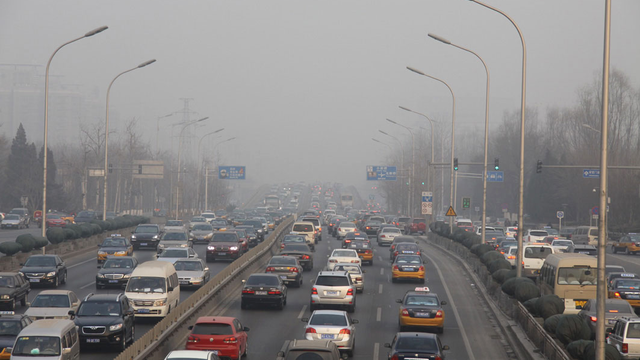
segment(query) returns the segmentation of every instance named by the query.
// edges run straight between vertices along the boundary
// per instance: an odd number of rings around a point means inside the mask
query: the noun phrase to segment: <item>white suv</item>
[[[312,288],[309,308],[312,312],[320,307],[345,308],[350,313],[355,312],[356,302],[356,288],[351,279],[351,277],[347,271],[320,271]]]
[[[610,334],[607,339],[607,343],[616,347],[622,356],[623,359],[638,359],[640,356],[640,318],[636,317],[622,317],[616,321],[613,329],[606,331]]]

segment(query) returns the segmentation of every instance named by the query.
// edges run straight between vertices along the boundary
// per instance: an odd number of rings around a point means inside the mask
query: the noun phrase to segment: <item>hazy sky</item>
[[[428,38],[427,33],[437,34],[482,55],[491,70],[492,122],[497,125],[504,111],[519,109],[521,47],[517,32],[505,17],[466,0],[374,1],[279,1],[257,0],[229,1],[42,1],[0,0],[0,64],[45,64],[55,47],[94,28],[107,24],[109,30],[64,48],[53,61],[51,71],[68,82],[99,88],[101,100],[113,76],[153,57],[158,63],[120,78],[112,90],[111,108],[122,119],[138,118],[150,143],[154,144],[156,117],[183,109],[179,98],[193,98],[191,109],[211,120],[197,132],[201,135],[224,126],[224,139],[235,135],[239,139],[219,147],[227,165],[247,165],[247,176],[255,180],[328,180],[349,183],[364,182],[366,165],[378,164],[388,149],[371,141],[380,128],[401,136],[405,131],[384,121],[386,116],[410,126],[424,125],[421,119],[397,108],[399,104],[437,117],[448,118],[451,106],[449,93],[443,85],[405,70],[409,65],[449,82],[457,96],[458,130],[482,125],[484,114],[484,72],[480,62],[471,55]],[[544,111],[547,107],[572,105],[577,89],[592,82],[602,67],[604,1],[584,0],[486,0],[490,4],[505,11],[518,22],[528,46],[528,104]],[[636,88],[640,85],[639,0],[614,0],[612,16],[611,65],[627,74]],[[170,127],[160,132],[162,141],[168,149]],[[103,108],[88,122],[104,118]],[[181,120],[176,116],[163,124]],[[49,139],[54,144],[67,139]],[[43,118],[23,120],[39,122]]]

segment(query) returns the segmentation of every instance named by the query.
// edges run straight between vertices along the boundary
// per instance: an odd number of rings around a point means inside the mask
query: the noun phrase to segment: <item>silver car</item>
[[[401,230],[395,227],[384,227],[380,232],[377,237],[377,241],[378,245],[383,246],[381,245],[390,246],[393,241],[395,237],[400,236],[402,235]]]
[[[211,239],[213,235],[214,227],[210,224],[198,223],[193,226],[190,232],[190,236],[191,240],[195,243],[199,242],[204,243],[208,243]]]
[[[157,247],[158,254],[162,252],[166,248],[193,248],[193,243],[185,231],[180,231],[178,232],[167,232],[163,233]]]
[[[347,271],[320,271],[312,288],[309,311],[313,311],[320,307],[333,307],[346,308],[349,313],[355,312],[356,302],[356,289]]]
[[[351,319],[349,315],[344,311],[330,310],[317,310],[312,313],[311,318],[303,318],[302,321],[307,323],[305,330],[305,340],[329,340],[336,344],[338,348],[341,352],[345,352],[348,356],[352,357],[355,344],[356,329],[355,324],[360,323],[355,319]]]
[[[179,260],[183,259],[192,258],[199,258],[197,254],[192,248],[189,247],[185,248],[168,248],[163,250],[162,253],[158,254],[156,260],[161,261],[166,261],[172,263],[172,264]]]
[[[210,280],[210,272],[203,259],[195,258],[186,258],[175,261],[174,265],[178,276],[180,286],[191,287],[201,287]]]
[[[336,240],[340,240],[345,237],[347,233],[351,232],[355,232],[359,230],[357,229],[356,225],[352,222],[350,222],[345,220],[345,221],[340,222],[340,223],[337,228],[336,233]]]
[[[279,276],[283,282],[294,287],[301,287],[303,283],[303,279],[302,274],[304,270],[296,258],[292,256],[273,256],[267,265],[265,272],[275,274]]]
[[[74,292],[69,290],[44,290],[37,295],[31,303],[26,303],[29,307],[25,312],[32,320],[55,319],[71,319],[68,314],[70,310],[77,312],[80,302],[78,298]]]
[[[336,263],[338,264],[333,264],[333,268],[329,270],[338,271],[347,271],[349,274],[354,285],[355,285],[357,293],[362,293],[364,289],[364,272],[361,268],[360,265],[348,263]]]
[[[10,228],[19,229],[26,228],[27,226],[24,218],[19,215],[15,214],[7,214],[1,222],[0,225],[1,228]]]

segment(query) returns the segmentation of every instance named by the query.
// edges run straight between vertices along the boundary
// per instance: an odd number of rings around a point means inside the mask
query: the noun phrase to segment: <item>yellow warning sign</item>
[[[455,211],[451,205],[446,213],[446,216],[457,216],[457,215]]]

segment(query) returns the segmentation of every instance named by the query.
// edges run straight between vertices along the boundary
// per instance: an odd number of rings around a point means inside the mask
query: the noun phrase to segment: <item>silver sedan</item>
[[[181,287],[201,287],[210,280],[210,272],[203,259],[197,258],[187,258],[178,260],[173,264],[177,272],[179,283]]]
[[[310,318],[303,318],[302,321],[308,323],[305,329],[305,339],[310,340],[329,340],[335,343],[341,352],[345,352],[348,356],[352,357],[355,344],[356,327],[354,326],[359,322],[355,319],[351,319],[349,315],[344,311],[332,310],[315,310],[312,314]]]

